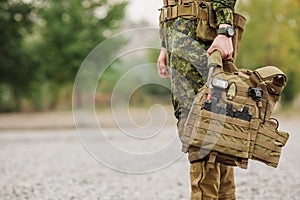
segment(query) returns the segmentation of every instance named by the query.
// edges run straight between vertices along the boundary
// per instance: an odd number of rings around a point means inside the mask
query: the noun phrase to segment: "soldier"
[[[159,76],[162,78],[171,78],[172,96],[172,100],[175,116],[178,120],[178,133],[181,134],[185,120],[186,120],[194,98],[198,91],[205,83],[208,70],[207,67],[207,53],[210,54],[215,50],[220,50],[223,59],[230,59],[233,54],[232,34],[233,18],[233,12],[236,0],[207,0],[202,2],[210,2],[211,7],[216,17],[216,21],[218,28],[218,35],[211,41],[198,37],[197,32],[197,26],[199,30],[199,15],[196,19],[192,10],[190,14],[185,11],[184,16],[180,16],[179,8],[174,12],[171,11],[177,6],[184,5],[183,10],[189,6],[193,9],[195,7],[201,7],[201,1],[181,0],[164,0],[164,7],[161,14],[161,20],[160,24],[161,30],[162,46],[157,63]],[[217,163],[212,167],[207,166],[208,157],[206,153],[195,147],[191,146],[188,151],[188,155],[190,164],[191,199],[197,200],[204,199],[235,199],[235,188],[233,167]]]

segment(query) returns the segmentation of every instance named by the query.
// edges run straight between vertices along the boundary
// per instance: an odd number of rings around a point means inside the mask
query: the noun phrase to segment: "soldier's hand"
[[[219,34],[214,40],[212,44],[208,50],[207,51],[209,55],[212,54],[213,51],[218,50],[220,51],[222,55],[222,59],[227,60],[231,58],[233,54],[233,49],[232,38],[228,37],[225,35]]]
[[[167,64],[167,50],[165,48],[161,48],[160,54],[158,58],[157,63],[158,73],[161,78],[168,78],[170,77],[169,70]]]

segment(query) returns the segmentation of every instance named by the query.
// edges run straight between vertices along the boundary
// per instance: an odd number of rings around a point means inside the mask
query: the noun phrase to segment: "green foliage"
[[[61,0],[60,3],[54,2],[44,1],[45,6],[42,8],[40,13],[42,22],[39,28],[43,40],[39,44],[36,54],[40,54],[45,55],[38,59],[43,66],[43,70],[47,80],[51,82],[53,90],[59,90],[60,87],[65,84],[71,84],[74,82],[76,74],[83,60],[93,48],[101,42],[106,39],[108,33],[119,27],[119,22],[124,15],[124,9],[127,3],[113,4],[108,3],[105,1],[95,1],[91,0],[87,1],[77,0]],[[58,97],[54,97],[52,100],[52,107],[54,108]],[[54,91],[54,93],[59,94],[59,91]]]
[[[126,2],[115,3],[111,1],[103,0],[50,0],[32,0],[29,4],[22,1],[4,0],[0,1],[0,28],[2,32],[0,36],[0,84],[2,84],[0,96],[0,110],[15,111],[21,110],[21,103],[24,98],[28,99],[36,110],[55,108],[62,92],[66,88],[70,89],[70,87],[74,82],[76,74],[81,64],[90,51],[97,45],[111,35],[116,30],[121,26],[120,22],[124,16]],[[8,107],[6,101],[12,102]]]
[[[297,85],[299,84],[300,65],[299,67],[300,59],[299,55],[300,49],[300,37],[299,33],[300,29],[299,23],[300,15],[300,0],[278,1],[273,1],[269,0],[265,1],[257,0],[248,0],[246,1],[238,1],[238,11],[246,15],[248,20],[239,52],[237,62],[237,66],[254,67],[252,68],[268,65],[273,65],[282,69],[285,73],[289,75],[289,81],[283,95],[282,101],[283,105],[288,105],[293,101],[300,89]]]
[[[104,94],[111,94],[113,90],[115,85],[119,79],[122,75],[121,71],[116,69],[113,67],[108,67],[103,74],[100,80],[99,81],[99,86],[97,89],[98,92]]]
[[[31,12],[32,8],[30,5],[17,1],[2,1],[0,3],[0,30],[2,31],[0,35],[0,84],[2,85],[1,89],[0,104],[0,110],[7,111],[19,110],[21,106],[21,96],[26,95],[31,83],[33,74],[35,74],[35,68],[32,67],[34,63],[30,56],[25,50],[23,42],[23,38],[29,33],[31,33],[33,23],[31,19]],[[10,102],[8,106],[5,102]]]
[[[56,108],[58,102],[65,98],[70,102],[70,94],[76,73],[87,54],[97,45],[113,34],[120,27],[128,1],[86,0],[34,0],[30,1],[14,0],[0,0],[0,60],[0,112],[18,111],[26,108],[22,107],[25,101],[30,109],[39,110]],[[289,81],[283,95],[283,105],[289,105],[299,92],[300,76],[300,59],[299,55],[300,49],[300,28],[299,24],[300,14],[300,0],[291,0],[275,1],[245,0],[238,2],[237,11],[247,15],[248,21],[246,29],[238,56],[237,65],[245,67],[257,67],[267,65],[274,65],[279,67],[288,74]],[[96,91],[108,94],[123,73],[121,67],[110,67],[100,81],[101,85]],[[169,90],[160,86],[150,85],[135,92],[134,99],[145,98],[145,94],[149,95],[168,96]],[[155,64],[159,51],[153,50],[149,55],[148,62]],[[118,41],[109,51],[116,49],[126,41]],[[154,66],[149,72],[149,76],[157,76],[157,71]],[[95,68],[100,67],[95,63],[91,63]],[[136,57],[133,62],[138,62]]]
[[[281,99],[282,101],[282,106],[285,108],[290,107],[292,106],[291,102],[297,97],[298,93],[296,91],[300,90],[299,89],[297,83],[297,82],[300,83],[297,80],[299,79],[299,75],[292,71],[287,74],[288,78],[289,76],[289,81],[287,87],[284,89],[283,94]]]

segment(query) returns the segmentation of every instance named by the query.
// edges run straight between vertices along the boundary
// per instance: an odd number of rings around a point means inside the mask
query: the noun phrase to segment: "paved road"
[[[183,155],[171,165],[151,173],[131,174],[122,173],[105,166],[92,157],[82,145],[75,130],[71,129],[64,130],[10,130],[1,131],[0,138],[0,200],[29,199],[68,199],[135,200],[143,199],[148,200],[173,200],[188,199],[189,194],[188,165],[187,159]],[[279,168],[275,169],[251,160],[249,170],[236,169],[237,199],[245,200],[268,199],[272,200],[291,199],[300,199],[300,163],[299,159],[300,147],[300,135],[298,129],[298,120],[293,119],[289,120],[283,120],[281,128],[291,132],[291,137],[283,152]],[[120,137],[117,129],[104,129],[105,132],[110,134],[108,138],[119,145],[121,149],[132,151],[133,142]],[[88,141],[101,151],[105,152],[105,149],[101,148],[104,136],[93,136],[93,130],[86,129],[87,133],[84,140]],[[162,143],[151,142],[151,145],[144,143],[134,149],[136,151],[151,151],[152,147],[157,150]],[[166,127],[166,134],[158,141],[167,141],[174,136],[172,133],[173,127]],[[103,159],[119,160],[117,156],[110,154]],[[122,162],[115,162],[117,168],[122,168]],[[131,166],[143,166],[139,163],[135,165],[130,162]],[[153,161],[150,165],[156,166],[157,162]],[[172,156],[176,157],[177,151]]]

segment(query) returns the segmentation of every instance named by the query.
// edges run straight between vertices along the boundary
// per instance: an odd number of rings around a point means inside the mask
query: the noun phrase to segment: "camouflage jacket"
[[[168,65],[170,69],[171,78],[172,101],[174,108],[174,114],[178,121],[178,134],[181,135],[182,133],[184,123],[188,115],[194,99],[200,88],[205,84],[208,71],[207,64],[207,55],[206,50],[210,47],[211,43],[201,41],[196,37],[197,21],[195,20],[190,20],[179,17],[175,19],[165,21],[161,24],[160,34],[161,32],[162,45],[167,49],[168,55]],[[225,23],[229,24],[233,24],[233,10],[236,0],[212,0],[212,5],[215,12],[216,12],[217,24]],[[189,152],[189,159],[191,163],[203,157],[198,148],[190,147]]]
[[[215,11],[216,15],[217,25],[222,24],[228,24],[233,25],[233,15],[234,7],[236,3],[236,0],[211,0],[213,10]],[[165,47],[165,41],[162,37],[162,47]],[[176,1],[177,3],[177,0]]]
[[[200,41],[196,36],[196,30],[197,24],[196,20],[190,20],[179,17],[178,18],[166,21],[161,24],[161,32],[162,46],[168,49],[168,64],[170,68],[171,76],[171,82],[174,110],[176,118],[179,120],[187,118],[188,113],[194,98],[200,88],[205,84],[206,76],[208,71],[207,66],[207,56],[206,51],[211,44],[206,42]],[[236,1],[234,0],[212,0],[213,9],[215,10],[218,24],[222,23],[233,24],[233,11]]]
[[[213,9],[216,13],[217,22],[218,26],[220,24],[233,24],[233,15],[234,7],[236,3],[236,0],[211,0]]]

